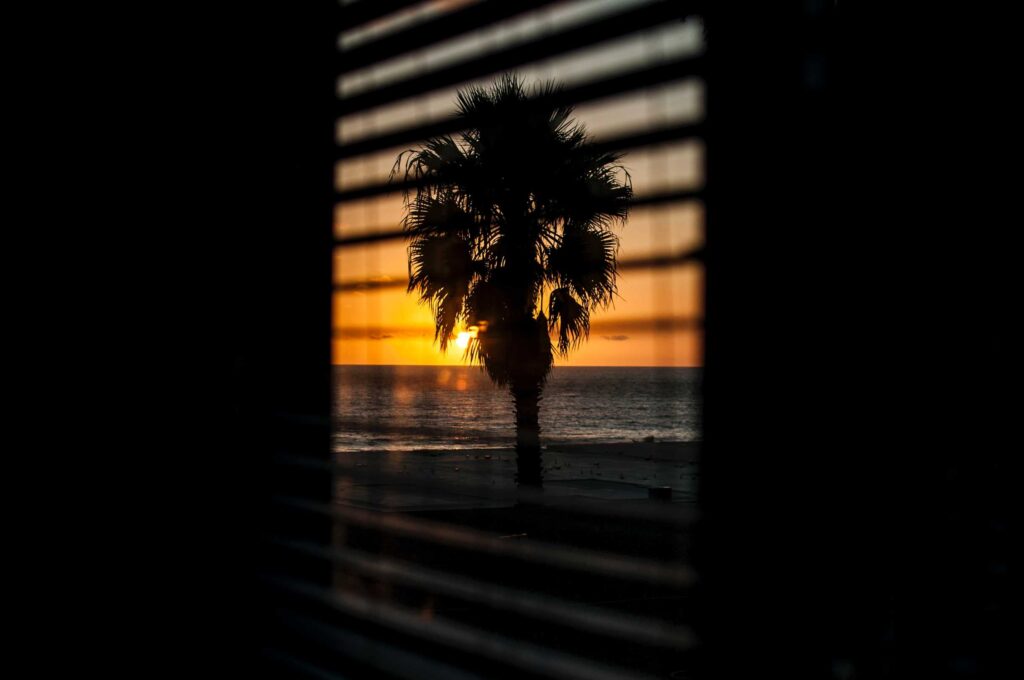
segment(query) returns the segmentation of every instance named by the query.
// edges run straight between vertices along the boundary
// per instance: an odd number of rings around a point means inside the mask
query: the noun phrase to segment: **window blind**
[[[662,455],[656,440],[594,458],[548,446],[544,489],[516,488],[511,480],[508,442],[477,450],[465,442],[448,452],[351,453],[339,439],[355,435],[413,442],[422,434],[361,403],[361,420],[339,416],[353,400],[367,398],[356,377],[335,371],[334,451],[324,458],[281,451],[274,464],[284,479],[332,479],[332,500],[309,496],[304,485],[280,486],[264,540],[270,557],[262,582],[273,595],[275,635],[264,651],[268,665],[299,677],[604,678],[686,677],[699,643],[693,627],[693,591],[699,577],[688,556],[697,514],[694,491],[699,475],[699,429],[676,457]],[[608,344],[643,335],[648,365],[679,365],[682,351],[699,365],[702,322],[705,55],[701,19],[687,3],[638,0],[634,2],[360,2],[342,3],[338,15],[334,353],[336,364],[375,364],[375,343],[423,332],[388,314],[387,307],[409,284],[403,266],[402,192],[417,185],[391,176],[397,154],[434,136],[457,134],[464,123],[452,115],[455,93],[513,71],[528,83],[554,79],[562,88],[531,100],[537,110],[571,104],[597,150],[620,152],[632,179],[633,199],[618,264],[621,277],[648,302],[593,315],[591,335]],[[666,421],[679,416],[668,387],[651,384],[650,405]]]

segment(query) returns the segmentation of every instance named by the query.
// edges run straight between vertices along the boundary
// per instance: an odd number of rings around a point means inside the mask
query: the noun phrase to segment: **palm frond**
[[[492,324],[499,324],[509,317],[509,303],[507,289],[489,280],[477,280],[473,285],[467,296],[465,304],[465,313],[468,324],[486,327]]]
[[[610,303],[616,292],[618,238],[610,229],[627,218],[632,195],[631,179],[618,153],[603,152],[589,142],[586,126],[572,119],[573,106],[555,105],[560,87],[549,81],[528,89],[521,78],[512,73],[503,75],[490,87],[473,86],[457,93],[456,114],[466,126],[457,136],[438,136],[398,155],[391,178],[402,173],[414,188],[406,191],[403,227],[409,238],[409,286],[434,313],[436,339],[443,349],[460,321],[481,328],[467,347],[466,358],[480,363],[495,382],[544,380],[556,351],[564,356],[588,337],[590,311]],[[545,282],[555,288],[544,307],[543,293]],[[555,346],[548,334],[558,329]]]
[[[569,229],[564,233],[560,244],[548,250],[546,276],[550,282],[567,288],[591,310],[610,304],[616,292],[618,236],[608,231],[586,231]]]
[[[433,298],[433,308],[435,316],[435,342],[438,342],[442,351],[446,351],[463,310],[466,288],[457,288],[445,289]]]
[[[468,283],[472,277],[474,269],[469,244],[457,235],[445,234],[415,236],[409,246],[409,291],[418,290],[422,293],[431,296],[440,289],[454,287],[463,282]]]
[[[571,291],[567,288],[560,288],[555,290],[550,294],[549,301],[548,326],[551,331],[557,326],[558,330],[558,351],[560,355],[567,356],[570,350],[576,348],[585,339],[589,338],[589,310],[572,296]]]
[[[422,192],[406,203],[406,215],[403,219],[403,227],[409,236],[449,235],[469,239],[474,239],[477,224],[472,214],[463,208],[457,197],[450,192],[442,193]]]
[[[456,235],[440,234],[414,237],[409,247],[409,292],[418,291],[421,300],[429,305],[435,316],[435,340],[439,341],[442,351],[446,349],[450,337],[463,313],[464,303],[477,269],[471,254],[469,243]]]
[[[581,149],[571,160],[562,166],[554,166],[551,172],[545,176],[541,191],[537,194],[538,210],[544,221],[561,221],[572,227],[596,227],[607,228],[618,222],[624,222],[628,214],[633,193],[630,175],[624,167],[616,163],[620,155],[610,153],[594,154],[588,149]]]

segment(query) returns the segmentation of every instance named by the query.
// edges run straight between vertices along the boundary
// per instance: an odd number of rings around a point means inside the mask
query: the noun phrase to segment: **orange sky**
[[[334,295],[334,363],[350,364],[461,364],[461,351],[453,348],[443,355],[434,343],[432,316],[427,306],[418,303],[416,296],[406,292],[407,272],[406,242],[388,241],[380,243],[340,248],[335,253],[335,279],[337,283],[371,282],[361,291],[350,286]],[[701,316],[703,279],[701,265],[691,264],[670,269],[625,269],[619,273],[619,296],[612,308],[593,313],[591,338],[567,360],[557,359],[556,365],[651,365],[692,366],[701,364],[700,332],[690,328],[677,328],[686,320]],[[627,224],[618,230],[621,239],[620,260],[658,253],[677,252],[700,245],[703,238],[703,211],[698,203],[683,203],[656,209],[636,209]],[[372,206],[353,206],[352,216],[362,211],[385,216],[400,210],[401,200],[398,196],[375,199]],[[338,233],[342,236],[369,230],[346,221],[347,211],[343,206],[339,212]],[[398,219],[387,219],[385,224],[396,224]]]
[[[462,351],[453,347],[444,355],[434,343],[430,310],[404,291],[408,273],[405,242],[386,241],[337,249],[335,256],[335,282],[349,285],[334,295],[334,362],[342,364],[461,364]],[[591,337],[568,360],[556,359],[556,365],[689,366],[701,365],[701,333],[681,323],[702,316],[703,276],[700,265],[690,264],[672,269],[625,269],[619,275],[619,297],[612,308],[591,314]],[[575,117],[586,125],[594,139],[613,137],[630,131],[699,120],[703,113],[703,89],[699,82],[687,80],[578,106]],[[571,55],[519,70],[529,83],[539,77],[556,77],[563,82],[594,77],[595,69],[634,68],[698,46],[699,33],[688,24],[664,29],[665,35],[623,42],[619,47],[603,47],[592,54]],[[703,208],[699,203],[693,202],[648,208],[636,208],[618,233],[621,239],[620,260],[674,253],[701,245],[704,232]],[[628,152],[622,160],[632,177],[635,196],[702,185],[703,179],[703,148],[698,142],[684,141]],[[455,89],[443,91],[340,119],[337,134],[342,143],[452,113]],[[397,228],[402,217],[402,197],[396,194],[338,205],[335,216],[335,232],[338,238]],[[336,183],[340,190],[385,181],[402,147],[347,160],[337,166]],[[343,91],[403,73],[415,60],[411,56],[408,64],[397,63],[373,73],[349,75],[340,85]],[[378,287],[353,288],[355,282],[378,282]]]

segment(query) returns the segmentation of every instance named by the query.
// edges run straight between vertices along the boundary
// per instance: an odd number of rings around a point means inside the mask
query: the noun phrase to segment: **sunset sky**
[[[445,355],[436,346],[431,312],[406,290],[408,268],[405,241],[391,240],[371,244],[340,247],[335,251],[335,282],[342,285],[334,296],[334,362],[341,364],[461,364],[463,351],[451,346]],[[701,316],[703,275],[699,264],[689,264],[668,269],[626,268],[619,274],[619,295],[612,308],[592,314],[590,338],[568,360],[556,359],[556,365],[692,366],[701,364],[701,333],[680,323]],[[548,78],[570,85],[700,50],[700,26],[687,22],[579,51],[516,70],[530,84]],[[574,116],[586,125],[594,139],[614,137],[634,131],[701,120],[703,116],[703,86],[698,80],[680,80],[657,87],[579,105]],[[703,243],[704,219],[701,203],[690,202],[635,208],[624,226],[616,229],[621,241],[619,260],[676,253]],[[700,186],[703,181],[703,149],[698,141],[684,141],[627,151],[622,162],[631,173],[635,196]],[[436,47],[428,54],[413,53],[342,78],[338,88],[346,94],[419,72],[474,50],[514,41],[531,29],[528,23],[505,22],[489,35],[463,37],[442,51]],[[455,93],[470,83],[461,85],[340,119],[338,129],[339,142],[344,143],[454,113]],[[335,216],[335,235],[340,238],[398,228],[402,215],[402,195],[397,193],[338,205]],[[345,160],[337,167],[336,178],[339,190],[385,181],[402,147]],[[529,20],[545,27],[574,18],[553,16],[558,6]],[[590,12],[606,11],[613,3],[589,2]],[[488,85],[493,77],[472,82]]]

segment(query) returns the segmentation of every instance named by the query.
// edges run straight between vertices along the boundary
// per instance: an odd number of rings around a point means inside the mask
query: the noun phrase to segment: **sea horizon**
[[[559,365],[555,364],[551,369],[578,368],[659,368],[682,369],[701,369],[704,365],[675,365],[653,364],[585,364]],[[332,363],[331,367],[376,366],[385,367],[389,366],[426,367],[463,367],[484,369],[479,364],[469,363],[435,364],[421,364],[349,363]]]
[[[332,441],[334,452],[379,451],[454,451],[480,449],[506,449],[514,445],[513,407],[507,389],[496,387],[478,365],[334,364]],[[649,366],[555,366],[545,385],[540,410],[542,444],[593,444],[650,440],[691,442],[700,440],[700,383],[703,367]]]

